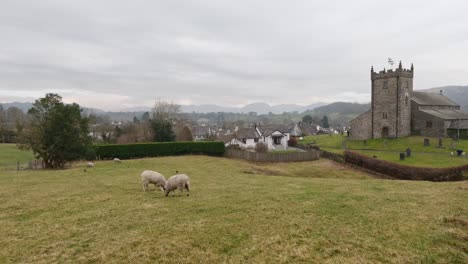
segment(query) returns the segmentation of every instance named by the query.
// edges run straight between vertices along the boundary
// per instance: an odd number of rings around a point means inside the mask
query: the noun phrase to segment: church
[[[410,69],[404,69],[400,61],[398,68],[376,72],[371,66],[371,109],[350,121],[350,135],[351,139],[362,140],[374,138],[394,138],[403,137],[411,135],[418,135],[430,137],[441,137],[464,138],[468,137],[468,113],[461,111],[459,106],[442,93],[413,92],[413,84],[414,68],[412,64]]]

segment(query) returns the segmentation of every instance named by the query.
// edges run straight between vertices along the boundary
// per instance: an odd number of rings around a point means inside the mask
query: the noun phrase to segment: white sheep
[[[188,197],[190,193],[190,180],[188,175],[184,174],[177,174],[172,176],[166,181],[166,183],[164,188],[165,190],[165,194],[167,197],[170,192],[173,192],[173,196],[175,194],[175,190],[178,189],[180,190],[179,196],[181,195],[184,189],[186,189],[188,193],[187,194]]]
[[[142,186],[144,191],[148,190],[148,185],[151,183],[158,187],[164,192],[164,188],[166,184],[166,180],[164,176],[161,174],[157,172],[149,170],[146,170],[141,173]]]
[[[94,167],[94,163],[92,161],[88,161],[90,162],[87,162],[87,167],[91,168]]]
[[[121,163],[122,162],[119,158],[115,158],[112,160],[116,163]]]

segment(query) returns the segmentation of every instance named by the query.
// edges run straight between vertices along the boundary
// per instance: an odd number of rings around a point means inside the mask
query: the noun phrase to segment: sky
[[[208,1],[157,0],[153,1],[29,0],[1,0],[0,19],[0,102],[31,102],[51,92],[61,95],[64,101],[105,110],[119,110],[139,106],[152,106],[158,99],[186,105],[216,104],[223,106],[241,106],[255,102],[265,102],[272,105],[283,104],[307,105],[319,102],[370,102],[370,68],[372,64],[376,71],[391,67],[387,62],[388,57],[408,68],[414,63],[414,86],[416,90],[448,85],[468,85],[468,1],[359,1],[277,1],[265,0],[231,1],[216,0]]]

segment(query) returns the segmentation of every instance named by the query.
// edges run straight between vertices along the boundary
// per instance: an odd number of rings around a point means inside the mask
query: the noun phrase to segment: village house
[[[257,143],[265,143],[269,150],[288,150],[288,141],[290,138],[290,132],[287,127],[273,126],[255,126],[250,128],[242,128],[237,130],[233,135],[230,141],[225,144],[227,146],[236,145],[242,148],[255,148]]]

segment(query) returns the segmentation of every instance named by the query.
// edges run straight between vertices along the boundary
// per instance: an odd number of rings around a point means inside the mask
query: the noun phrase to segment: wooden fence
[[[0,161],[0,170],[5,171],[9,171],[18,170],[16,171],[25,170],[31,170],[44,169],[45,167],[43,160],[31,160],[29,161],[21,161],[23,162],[18,161],[9,163],[1,163]]]
[[[319,151],[314,150],[310,150],[306,152],[275,153],[271,152],[267,153],[262,153],[245,151],[233,149],[226,149],[225,156],[231,158],[242,159],[255,162],[287,162],[308,161],[317,160],[320,156]]]

